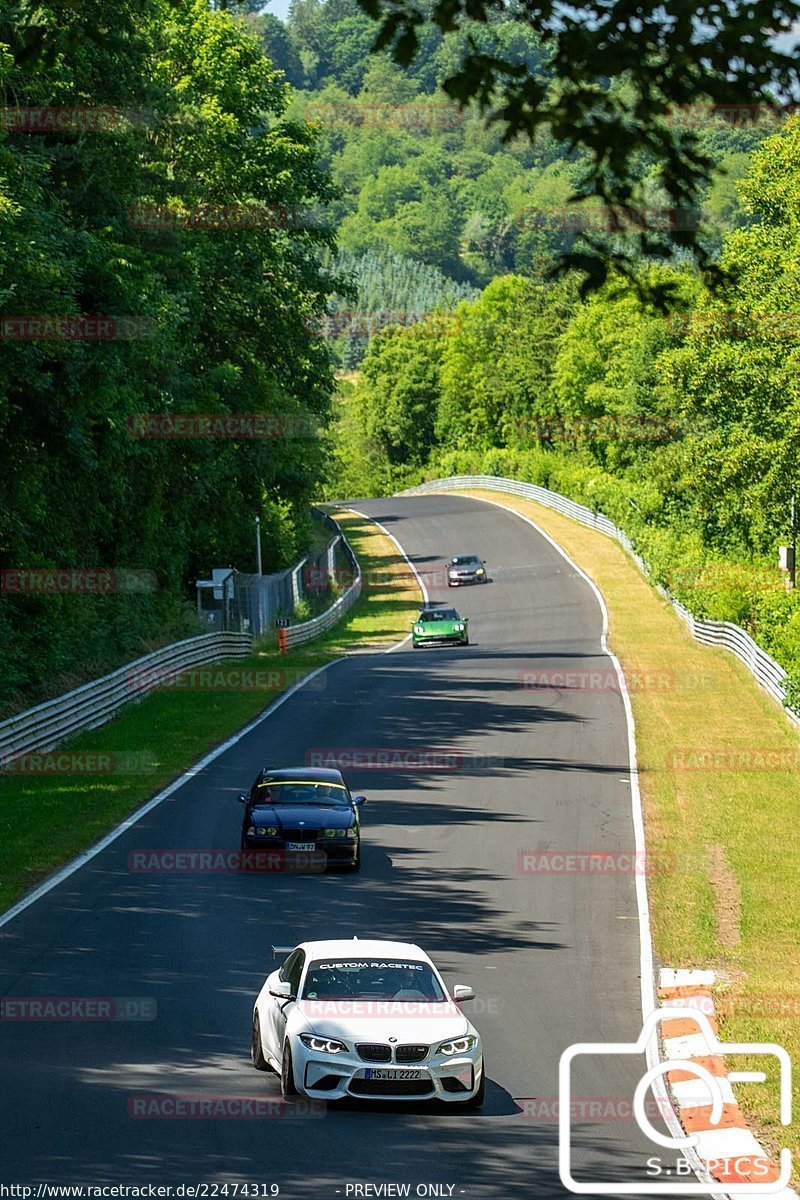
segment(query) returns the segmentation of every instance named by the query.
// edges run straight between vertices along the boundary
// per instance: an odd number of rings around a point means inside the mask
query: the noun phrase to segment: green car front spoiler
[[[428,627],[421,633],[412,632],[412,642],[414,646],[426,644],[460,644],[468,639],[468,629],[457,630],[453,624],[448,623],[448,628],[441,630],[434,630]]]

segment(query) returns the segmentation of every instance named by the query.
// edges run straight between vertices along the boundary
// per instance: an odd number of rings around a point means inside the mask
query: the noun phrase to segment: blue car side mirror
[[[248,798],[246,794],[240,794],[238,797],[238,802],[242,804],[247,804]]]
[[[354,797],[353,802],[355,807],[359,807],[366,803],[366,796],[361,795]]]

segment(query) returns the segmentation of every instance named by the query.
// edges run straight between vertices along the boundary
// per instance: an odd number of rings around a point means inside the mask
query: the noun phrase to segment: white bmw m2
[[[410,943],[356,939],[304,942],[293,948],[273,947],[275,955],[287,954],[282,967],[268,977],[254,1004],[250,1057],[257,1070],[274,1069],[280,1076],[283,1095],[332,1100],[352,1097],[391,1101],[435,1099],[477,1109],[484,1101],[485,1070],[480,1036],[458,1007],[476,995],[471,987],[456,984],[450,996],[432,960],[418,947]]]

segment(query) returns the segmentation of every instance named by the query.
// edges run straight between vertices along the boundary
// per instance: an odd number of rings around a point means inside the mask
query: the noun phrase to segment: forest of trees
[[[368,55],[375,28],[354,0],[293,0],[288,21],[252,13],[246,19],[295,88],[289,112],[320,128],[320,154],[338,192],[328,208],[338,229],[336,262],[352,288],[330,298],[329,313],[364,314],[363,321],[330,321],[325,334],[347,372],[339,381],[327,485],[329,496],[383,494],[434,476],[468,472],[503,474],[545,484],[608,514],[632,536],[655,574],[697,613],[743,623],[791,671],[794,694],[800,697],[800,607],[777,568],[777,545],[788,540],[792,491],[800,494],[798,381],[797,226],[800,221],[800,120],[771,105],[713,110],[701,101],[673,113],[675,130],[688,129],[713,168],[691,211],[672,209],[655,157],[643,150],[633,160],[631,214],[608,212],[597,199],[569,204],[586,179],[587,152],[557,141],[544,129],[503,141],[501,126],[485,122],[475,106],[459,109],[443,90],[469,52],[523,64],[533,80],[551,81],[551,60],[530,27],[511,21],[466,22],[454,33],[423,25],[419,53],[403,71],[386,54]],[[582,248],[586,231],[607,253],[633,265],[632,278],[613,273],[601,290],[584,297],[581,272],[556,272],[566,255]],[[634,212],[665,221],[664,252],[638,261]],[[689,222],[701,250],[726,273],[713,290],[675,230]],[[613,80],[609,89],[624,100],[629,81]],[[672,301],[666,313],[650,300],[667,291]]]
[[[278,132],[265,128],[265,117],[279,118],[289,102],[289,86],[239,19],[200,0],[94,0],[86,4],[40,8],[6,5],[0,14],[0,62],[5,116],[0,129],[0,290],[4,322],[0,381],[0,570],[74,569],[152,571],[153,588],[97,595],[19,593],[4,586],[0,612],[3,707],[13,706],[16,693],[35,698],[37,685],[89,676],[191,629],[192,584],[215,564],[254,570],[253,519],[261,515],[267,571],[291,562],[302,548],[308,502],[317,495],[323,443],[307,432],[325,420],[332,385],[328,350],[306,327],[324,306],[331,282],[319,256],[331,240],[323,224],[303,219],[332,195],[311,126],[284,121]],[[148,414],[280,415],[271,427],[301,435],[230,438],[133,436],[138,416]],[[110,317],[105,337],[29,336],[15,318]]]
[[[585,180],[588,154],[558,142],[543,128],[532,140],[520,134],[504,142],[501,125],[486,122],[475,104],[460,108],[441,87],[456,72],[472,43],[488,56],[501,56],[546,82],[553,73],[533,28],[516,21],[466,22],[459,31],[443,34],[433,26],[423,26],[420,52],[406,71],[396,66],[386,53],[369,54],[376,28],[354,0],[293,0],[286,24],[271,14],[247,13],[245,20],[294,87],[288,115],[311,122],[319,131],[320,158],[337,192],[326,210],[337,231],[338,261],[354,289],[333,299],[328,311],[352,316],[402,314],[408,324],[424,310],[447,311],[498,276],[513,273],[544,282],[565,255],[582,249],[581,225],[611,254],[623,249],[637,252],[632,237],[604,230],[606,211],[596,200],[583,206],[585,220],[576,220],[568,202]],[[698,212],[672,209],[653,158],[642,152],[633,169],[637,205],[649,225],[699,224],[699,243],[711,257],[719,254],[724,233],[749,221],[735,186],[745,171],[750,153],[775,127],[775,118],[713,118],[700,102],[674,114],[674,129],[697,135],[697,151],[718,167],[699,197]],[[353,367],[364,355],[366,321],[332,324],[327,333],[342,366]],[[420,289],[420,266],[431,268]]]
[[[690,266],[649,266],[645,283],[671,285],[676,301],[667,315],[647,303],[627,280],[613,280],[587,301],[580,298],[576,279],[545,283],[513,273],[494,279],[477,300],[462,302],[452,314],[435,314],[417,326],[384,331],[374,337],[359,377],[342,390],[332,487],[348,495],[390,492],[429,477],[475,472],[521,478],[550,487],[606,514],[630,534],[656,577],[698,614],[742,623],[792,672],[792,696],[800,699],[800,605],[797,592],[787,592],[777,564],[777,546],[791,540],[790,515],[793,492],[800,496],[800,291],[796,266],[800,252],[800,118],[795,117],[756,150],[738,191],[748,222],[724,235],[719,262],[728,276],[724,287],[709,293]]]
[[[12,7],[0,15],[0,67],[7,115],[48,107],[113,114],[103,127],[30,129],[7,118],[0,127],[0,279],[5,317],[111,317],[117,333],[106,340],[5,336],[0,371],[0,569],[81,567],[151,571],[155,590],[102,597],[4,595],[0,623],[7,705],[54,677],[84,676],[192,628],[187,605],[193,579],[216,563],[253,567],[252,519],[261,516],[267,571],[288,563],[302,547],[309,499],[383,493],[431,476],[469,470],[512,475],[547,484],[605,512],[628,530],[653,568],[695,611],[743,622],[800,679],[800,607],[784,589],[775,564],[798,474],[797,226],[800,221],[800,121],[771,108],[714,113],[701,102],[672,114],[674,127],[689,126],[712,170],[693,207],[675,210],[656,156],[644,148],[632,158],[631,210],[608,210],[597,197],[570,203],[585,185],[591,154],[539,125],[532,138],[486,121],[475,103],[455,104],[452,83],[468,55],[507,62],[544,91],[557,86],[552,56],[529,26],[500,17],[448,31],[424,24],[416,57],[402,70],[386,52],[370,53],[377,29],[355,0],[293,0],[286,23],[260,10],[258,0],[96,0],[58,10]],[[132,437],[143,417],[197,414],[279,417],[282,436],[222,438]],[[601,289],[585,295],[586,273],[563,269],[566,254],[581,254],[587,230],[615,269]],[[699,248],[727,272],[714,291],[680,230],[696,228]],[[658,253],[637,259],[637,212],[657,229]],[[630,78],[607,83],[615,105],[633,97]],[[669,291],[667,312],[651,301]]]

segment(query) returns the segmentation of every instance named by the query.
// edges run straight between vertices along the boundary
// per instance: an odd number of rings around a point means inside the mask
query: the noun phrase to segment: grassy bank
[[[405,637],[420,600],[416,581],[393,543],[367,520],[343,510],[330,510],[340,523],[361,564],[365,582],[361,597],[349,614],[325,637],[280,656],[273,637],[246,659],[220,664],[185,677],[129,706],[104,728],[84,733],[59,749],[64,755],[93,755],[95,769],[76,773],[0,775],[0,909],[4,909],[57,868],[89,846],[210,750],[250,721],[288,687],[320,665],[348,652],[383,648]]]
[[[726,651],[697,645],[672,609],[614,541],[532,502],[492,492],[471,493],[529,516],[558,542],[598,585],[609,609],[609,643],[622,663],[631,693],[648,850],[674,864],[674,871],[648,879],[655,951],[664,965],[714,968],[723,982],[719,1000],[723,1041],[778,1041],[800,1062],[800,906],[797,901],[800,824],[797,818],[800,735],[774,701],[764,694],[743,665]],[[737,1093],[767,1141],[800,1152],[800,1126],[784,1130],[779,1126],[777,1078],[767,1085],[739,1085]],[[764,752],[771,752],[783,769],[764,768]],[[795,1083],[795,1113],[800,1102],[800,1087]]]

